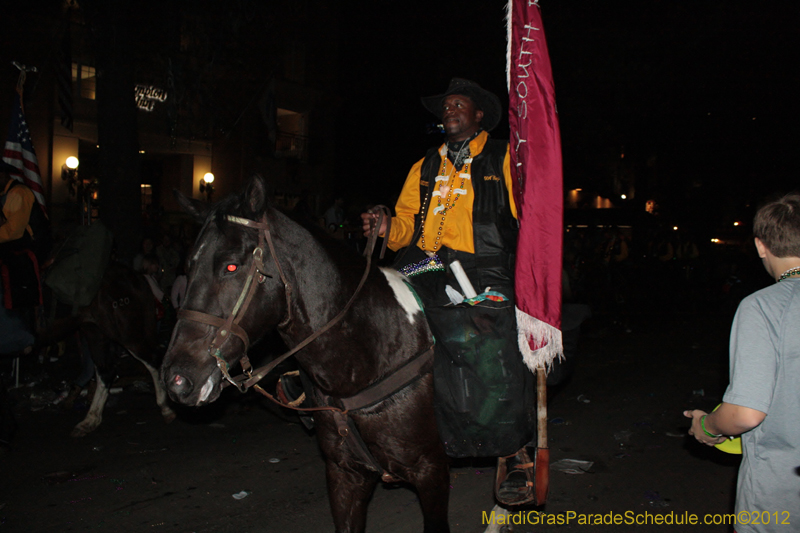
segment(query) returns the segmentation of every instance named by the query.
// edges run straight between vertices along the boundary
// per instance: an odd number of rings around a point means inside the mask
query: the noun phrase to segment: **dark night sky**
[[[800,140],[796,123],[799,113],[798,6],[782,2],[758,4],[715,1],[580,2],[561,0],[541,0],[542,14],[554,72],[561,125],[566,187],[585,187],[602,182],[622,150],[635,172],[657,173],[657,184],[668,192],[665,201],[679,211],[687,196],[704,201],[720,192],[731,196],[730,203],[797,186],[798,164],[793,150]],[[443,92],[451,76],[471,78],[499,94],[505,103],[505,1],[433,2],[414,1],[382,3],[380,13],[362,10],[345,1],[342,16],[342,77],[339,85],[346,104],[340,128],[345,161],[359,161],[340,168],[381,195],[397,194],[409,166],[441,138],[425,132],[432,118],[420,105],[418,97]],[[507,121],[495,130],[495,136],[507,137]]]
[[[710,203],[735,207],[767,193],[797,188],[800,103],[800,43],[800,7],[796,3],[707,0],[680,2],[661,0],[619,0],[615,1],[541,0],[543,20],[554,72],[562,136],[565,187],[601,188],[608,183],[622,151],[639,192],[658,188],[664,206],[673,210],[706,208]],[[419,97],[442,93],[452,76],[471,78],[499,95],[507,105],[505,67],[506,43],[505,0],[453,1],[410,0],[367,4],[342,0],[338,1],[339,77],[331,92],[339,94],[342,104],[337,120],[337,179],[345,192],[361,191],[361,201],[392,203],[411,165],[442,138],[426,131],[435,118],[421,107]],[[33,25],[40,5],[53,6],[53,0],[38,0],[12,13]],[[492,133],[499,138],[508,138],[506,120]],[[26,46],[5,36],[6,49]],[[331,43],[317,42],[306,51],[311,54]],[[155,17],[143,16],[155,28]],[[275,20],[262,23],[267,30]],[[307,10],[320,6],[310,1]]]

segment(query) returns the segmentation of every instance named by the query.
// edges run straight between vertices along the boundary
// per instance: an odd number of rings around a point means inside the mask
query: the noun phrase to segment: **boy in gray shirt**
[[[800,194],[791,194],[762,206],[754,218],[755,244],[766,271],[778,282],[749,296],[740,303],[732,326],[730,344],[730,382],[719,409],[709,414],[701,410],[684,411],[684,415],[692,419],[690,433],[700,442],[712,446],[723,441],[730,435],[742,435],[743,456],[738,477],[736,503],[737,533],[790,532],[800,528]]]

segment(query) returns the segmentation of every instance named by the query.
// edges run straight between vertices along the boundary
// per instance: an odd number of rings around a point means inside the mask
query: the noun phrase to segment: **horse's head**
[[[213,207],[178,194],[178,199],[184,209],[203,225],[193,248],[187,257],[188,288],[161,370],[161,376],[172,399],[188,405],[199,405],[217,400],[230,368],[245,354],[250,344],[287,315],[287,301],[284,275],[270,251],[271,231],[277,212],[267,207],[264,182],[260,177],[254,177],[242,194],[227,198]]]

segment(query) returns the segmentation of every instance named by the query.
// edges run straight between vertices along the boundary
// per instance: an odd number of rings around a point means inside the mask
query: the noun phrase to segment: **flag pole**
[[[507,13],[508,35],[507,62],[511,166],[516,178],[514,192],[520,229],[517,246],[515,274],[515,290],[519,347],[526,365],[536,374],[537,392],[537,447],[534,461],[536,505],[543,505],[546,501],[549,485],[549,451],[547,437],[547,398],[546,373],[554,359],[563,356],[561,329],[561,293],[563,218],[563,185],[560,137],[552,73],[538,0],[509,0]]]
[[[17,82],[16,87],[16,91],[19,95],[20,99],[20,106],[24,113],[24,105],[23,100],[24,90],[24,86],[28,72],[38,72],[37,67],[33,66],[29,67],[16,61],[13,61],[12,64],[20,71]]]

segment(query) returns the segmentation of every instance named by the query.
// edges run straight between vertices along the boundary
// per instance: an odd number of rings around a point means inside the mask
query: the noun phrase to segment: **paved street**
[[[291,417],[282,419],[254,393],[244,398],[230,390],[219,403],[202,409],[182,409],[178,420],[167,426],[161,419],[152,395],[144,392],[143,379],[131,365],[131,375],[121,378],[123,392],[111,396],[102,426],[83,440],[69,438],[69,431],[82,417],[80,410],[64,411],[60,405],[42,405],[42,384],[11,391],[19,428],[13,447],[0,458],[4,481],[0,494],[0,532],[104,531],[193,532],[282,532],[333,531],[324,484],[324,467],[313,437]],[[707,514],[731,512],[738,458],[698,446],[683,435],[686,427],[680,410],[690,407],[713,407],[719,401],[727,379],[727,317],[641,316],[632,322],[629,334],[596,320],[587,324],[572,381],[551,390],[549,436],[553,466],[548,505],[535,511],[572,518],[567,526],[535,525],[536,513],[524,514],[527,523],[516,526],[514,531],[583,531],[588,527],[577,523],[579,516],[615,513],[623,516]],[[452,468],[451,523],[453,533],[477,533],[485,530],[482,518],[493,508],[492,487],[495,466],[492,461],[459,462]],[[421,531],[421,514],[413,491],[403,487],[380,485],[370,507],[368,532],[390,533]],[[563,458],[593,462],[587,473],[571,474],[554,470]],[[729,531],[728,527],[708,525],[697,528],[712,533]],[[674,530],[674,526],[641,526],[638,531]],[[627,531],[634,525],[608,526],[608,531]],[[54,363],[49,371],[67,370]]]

